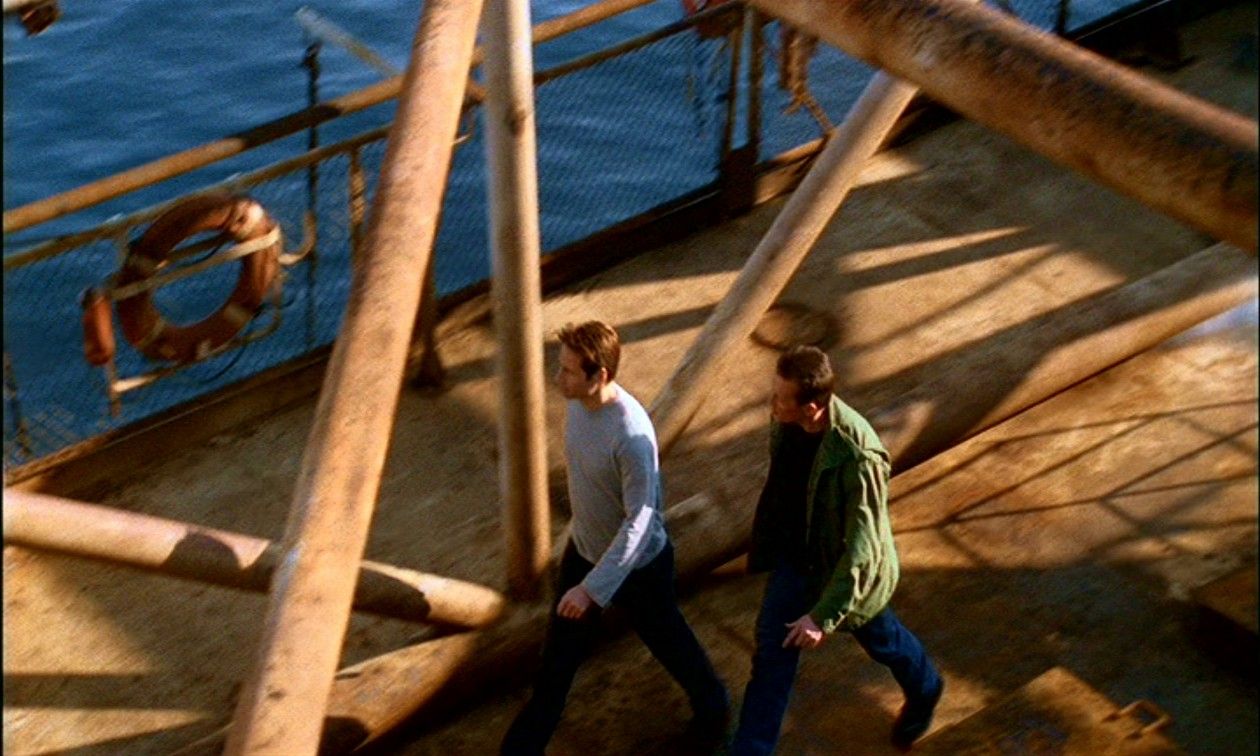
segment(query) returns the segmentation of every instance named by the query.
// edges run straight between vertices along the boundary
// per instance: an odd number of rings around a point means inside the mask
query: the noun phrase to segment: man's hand
[[[821,645],[825,638],[824,634],[808,613],[797,620],[786,624],[789,631],[783,643],[784,649],[793,646],[807,650],[816,648]]]
[[[580,619],[590,608],[595,602],[583,586],[579,584],[568,590],[562,597],[557,606],[556,613],[561,617],[573,620]]]

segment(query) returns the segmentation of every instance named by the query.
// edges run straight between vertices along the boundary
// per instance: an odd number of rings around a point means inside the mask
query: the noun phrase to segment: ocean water
[[[293,13],[305,5],[359,38],[400,69],[405,65],[419,14],[419,4],[368,0],[195,3],[184,0],[119,0],[103,3],[62,2],[62,18],[38,37],[27,37],[16,21],[4,21],[4,163],[3,204],[7,210],[286,114],[306,106],[306,72],[300,65],[307,40]],[[664,0],[600,24],[591,31],[538,47],[534,67],[541,69],[682,18],[680,2]],[[327,45],[321,57],[320,90],[324,99],[344,94],[379,80],[379,73],[345,52]],[[1072,0],[1069,28],[1074,28],[1132,3],[1121,0]],[[1056,0],[1033,0],[1013,3],[1022,18],[1045,28],[1053,23]],[[578,0],[534,0],[530,7],[534,23],[565,14],[587,4]],[[390,110],[384,108],[330,128],[326,141],[362,126],[387,122]],[[83,227],[138,204],[122,200],[85,212],[71,228]],[[634,132],[633,125],[621,119],[594,124],[612,137]],[[231,161],[208,173],[211,178],[229,175],[242,166]],[[293,146],[281,143],[265,148],[281,157],[293,154]],[[607,91],[612,98],[627,81],[608,81]]]
[[[8,19],[4,26],[4,208],[12,208],[299,110],[307,105],[307,74],[301,63],[308,39],[293,15],[304,4],[359,38],[400,69],[404,68],[419,15],[419,4],[374,2],[233,2],[213,5],[155,0],[125,0],[106,4],[62,3],[63,17],[40,36],[27,38],[19,25]],[[321,54],[320,95],[326,100],[376,82],[382,76],[346,52],[327,44]],[[202,184],[296,153],[306,137],[301,136],[263,147],[247,158],[230,160],[201,172],[188,185]],[[82,213],[73,224],[53,224],[43,230],[44,235],[82,228],[170,193],[167,189],[109,203]],[[326,127],[324,143],[388,121],[393,111],[388,105]],[[664,5],[633,14],[636,26],[649,27],[679,15]],[[545,2],[532,9],[536,21],[571,12],[577,3]],[[537,54],[540,67],[572,52],[545,45]],[[624,38],[626,24],[613,21],[600,30],[605,39]]]
[[[359,38],[399,69],[405,65],[420,12],[419,4],[329,0],[207,3],[117,0],[106,3],[62,2],[62,18],[40,36],[30,37],[12,19],[4,22],[4,208],[13,208],[302,109],[307,105],[307,72],[301,64],[309,40],[293,16],[304,5]],[[537,93],[541,228],[544,254],[705,185],[715,177],[727,69],[722,44],[683,34],[610,62],[541,86]],[[122,415],[108,415],[101,372],[82,361],[77,292],[107,277],[117,265],[116,253],[109,243],[5,274],[4,348],[12,363],[17,400],[4,403],[5,468],[57,451],[82,438],[144,418],[333,340],[349,286],[343,171],[330,166],[321,179],[320,263],[295,272],[285,287],[284,323],[276,335],[125,397]],[[453,291],[488,277],[482,130],[474,124],[471,140],[454,154],[435,260],[439,292]],[[5,239],[6,256],[44,238],[83,229],[304,151],[307,135],[302,133]],[[535,48],[535,69],[540,71],[682,19],[678,0],[659,1]],[[810,68],[814,92],[833,121],[838,123],[871,74],[869,67],[822,46]],[[232,288],[235,266],[226,266],[156,293],[157,306],[174,322],[192,322],[212,312]],[[766,65],[762,159],[818,137],[818,125],[803,110],[786,115],[786,95],[775,88],[772,48]],[[325,44],[320,55],[319,97],[331,99],[379,81],[381,74],[340,48]],[[260,186],[254,194],[277,216],[290,240],[298,238],[306,188],[301,174]],[[320,127],[324,145],[388,123],[394,109],[389,103]],[[1072,0],[1069,28],[1076,28],[1133,3],[1122,0]],[[1058,0],[1013,2],[1019,16],[1043,29],[1053,25]],[[534,23],[571,12],[586,3],[573,0],[534,0],[531,10]],[[119,340],[119,374],[134,375],[152,369]],[[18,440],[19,416],[31,431],[30,449]]]

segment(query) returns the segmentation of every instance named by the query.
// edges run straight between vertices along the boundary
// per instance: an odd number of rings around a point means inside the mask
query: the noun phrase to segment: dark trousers
[[[789,565],[781,564],[770,573],[756,626],[755,648],[751,677],[745,691],[738,727],[730,753],[734,756],[772,753],[778,740],[782,720],[788,705],[800,655],[800,649],[782,647],[787,631],[785,625],[800,618],[811,608],[805,575]],[[865,624],[851,632],[870,658],[889,668],[909,701],[921,701],[933,695],[941,683],[939,674],[928,658],[920,642],[900,621],[889,606]]]
[[[727,691],[717,676],[706,654],[679,609],[676,596],[673,547],[668,543],[660,554],[645,566],[631,572],[612,599],[612,604],[624,609],[630,624],[654,656],[685,691],[697,717],[717,717],[723,715],[728,704]],[[553,605],[540,667],[535,679],[531,698],[511,725],[501,746],[501,754],[542,754],[560,720],[565,701],[578,668],[590,653],[600,628],[598,607],[593,607],[581,620],[570,620],[558,616]],[[557,599],[583,579],[594,566],[579,555],[570,542],[561,561]]]

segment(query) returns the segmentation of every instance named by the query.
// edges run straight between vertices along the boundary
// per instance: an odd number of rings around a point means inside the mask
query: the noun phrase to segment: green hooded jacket
[[[819,596],[809,614],[826,633],[860,627],[887,606],[899,579],[899,566],[887,509],[890,458],[869,422],[837,397],[831,396],[828,413],[829,426],[815,456],[807,488],[806,528],[807,562],[812,595]],[[768,545],[775,541],[775,534],[766,531],[776,519],[768,508],[779,506],[769,482],[761,495],[754,521],[749,567],[754,571],[769,569]],[[782,427],[774,421],[771,432],[771,460],[775,458],[782,440]]]

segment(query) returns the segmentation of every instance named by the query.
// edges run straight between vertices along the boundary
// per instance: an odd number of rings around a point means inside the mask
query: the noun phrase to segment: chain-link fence
[[[825,45],[815,46],[774,22],[761,26],[762,64],[752,65],[750,17],[733,1],[703,15],[539,73],[536,95],[541,232],[544,255],[719,181],[725,155],[749,141],[750,92],[760,92],[759,127],[753,136],[759,161],[819,138],[830,125],[839,123],[870,77],[872,69]],[[350,290],[353,253],[363,229],[362,207],[371,200],[384,153],[383,128],[230,181],[224,187],[253,196],[280,223],[289,250],[305,239],[304,217],[312,211],[317,222],[314,252],[286,270],[282,295],[246,327],[245,335],[274,327],[265,337],[177,371],[152,364],[119,338],[113,380],[124,381],[159,370],[162,378],[123,394],[111,414],[110,375],[84,361],[79,292],[105,281],[118,269],[126,249],[168,203],[5,258],[4,391],[4,464],[6,472],[51,464],[85,440],[109,434],[332,344],[339,328]],[[439,295],[449,295],[484,281],[489,276],[483,130],[468,116],[454,154],[435,251],[435,280]],[[214,312],[233,290],[238,266],[224,265],[160,288],[154,295],[157,306],[172,323],[196,321]],[[1066,20],[1068,32],[1131,3],[998,0],[997,6],[1049,30]]]

